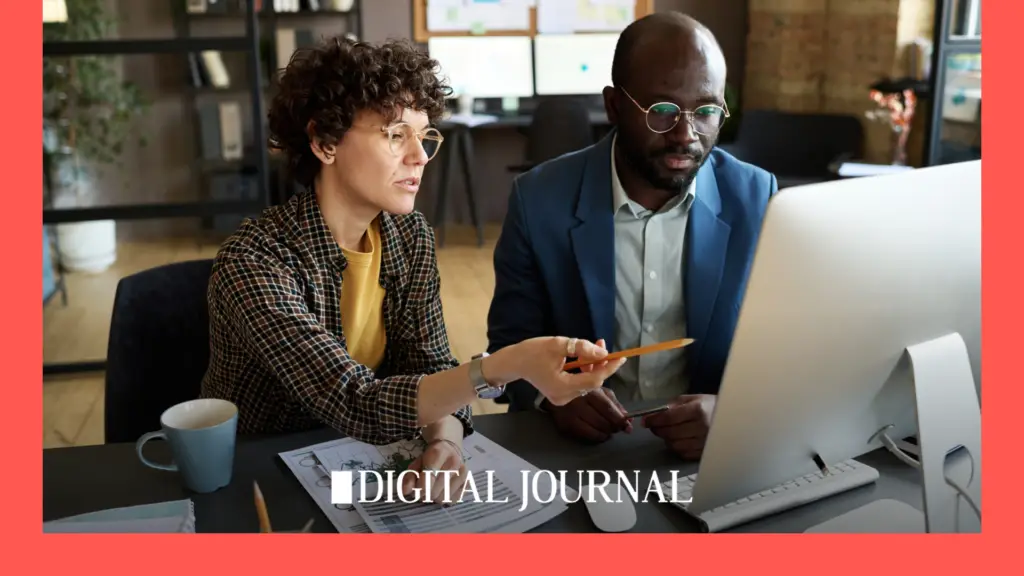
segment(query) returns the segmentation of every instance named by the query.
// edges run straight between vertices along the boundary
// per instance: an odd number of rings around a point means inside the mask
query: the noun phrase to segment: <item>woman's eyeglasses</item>
[[[409,124],[403,122],[384,127],[380,130],[387,135],[389,145],[392,153],[397,156],[403,156],[410,153],[415,153],[414,143],[418,141],[426,154],[428,162],[436,155],[444,139],[436,128],[428,128],[419,133]]]
[[[683,110],[676,104],[669,102],[658,102],[645,109],[623,88],[619,89],[645,114],[647,127],[655,133],[665,133],[675,128],[682,116],[686,115],[695,131],[701,135],[712,136],[718,133],[725,121],[730,115],[727,110],[717,105],[711,104],[703,105],[692,111]]]

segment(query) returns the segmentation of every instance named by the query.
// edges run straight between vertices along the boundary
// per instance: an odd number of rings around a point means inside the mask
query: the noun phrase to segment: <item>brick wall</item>
[[[825,66],[826,44],[825,26],[828,0],[750,0],[747,52],[742,106],[746,109],[772,109],[799,112],[811,112],[821,108],[821,83]]]
[[[750,0],[743,108],[848,114],[860,117],[866,128],[866,160],[887,163],[891,157],[891,132],[888,127],[865,119],[863,114],[874,106],[868,97],[868,86],[884,76],[902,76],[907,74],[905,47],[917,37],[930,38],[935,3],[928,0]],[[919,107],[913,131],[911,162],[920,157],[920,127],[926,113]]]

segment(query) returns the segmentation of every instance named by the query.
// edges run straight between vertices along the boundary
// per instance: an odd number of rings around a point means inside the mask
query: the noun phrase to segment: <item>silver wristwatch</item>
[[[472,357],[469,368],[470,380],[478,398],[492,400],[502,396],[505,386],[493,386],[488,383],[483,373],[482,366],[482,360],[489,355],[485,352]]]

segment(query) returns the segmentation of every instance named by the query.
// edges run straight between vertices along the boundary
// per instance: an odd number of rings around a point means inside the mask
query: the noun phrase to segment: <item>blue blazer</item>
[[[591,147],[553,159],[516,178],[509,199],[507,215],[494,254],[495,290],[488,317],[489,353],[535,336],[556,335],[596,340],[602,338],[611,346],[615,329],[615,255],[611,177],[612,133]],[[684,295],[688,337],[696,340],[686,349],[691,393],[715,394],[719,388],[768,199],[778,190],[775,176],[716,148],[696,176],[696,196],[687,225]],[[505,389],[511,410],[531,410],[537,391],[526,382],[514,382]]]

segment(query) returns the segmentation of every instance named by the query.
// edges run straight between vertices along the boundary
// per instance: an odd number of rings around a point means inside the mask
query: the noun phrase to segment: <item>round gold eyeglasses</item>
[[[416,131],[410,124],[402,122],[385,127],[380,130],[387,135],[389,145],[392,153],[397,156],[401,156],[415,152],[414,143],[418,142],[426,154],[428,161],[435,157],[444,139],[440,132],[434,128],[428,128],[420,132]]]
[[[675,128],[681,117],[686,116],[694,130],[701,135],[712,136],[718,133],[725,121],[730,115],[726,109],[714,104],[703,105],[691,111],[682,110],[680,106],[670,102],[658,102],[645,109],[623,88],[619,88],[645,115],[647,127],[655,133],[665,133]]]

